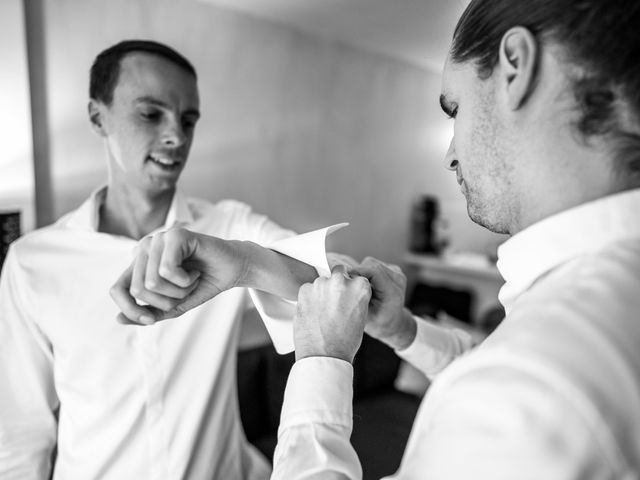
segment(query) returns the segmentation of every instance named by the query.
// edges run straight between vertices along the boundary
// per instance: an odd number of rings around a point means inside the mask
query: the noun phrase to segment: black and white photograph
[[[640,2],[633,0],[1,0],[0,5],[0,473],[2,480],[640,480]]]

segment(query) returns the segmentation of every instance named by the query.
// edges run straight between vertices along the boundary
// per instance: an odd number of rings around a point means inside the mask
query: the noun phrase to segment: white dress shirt
[[[500,248],[498,266],[506,281],[499,295],[508,315],[498,329],[480,346],[460,357],[435,378],[418,412],[399,471],[392,477],[398,479],[456,480],[460,479],[493,480],[569,480],[640,479],[640,190],[636,189],[591,202],[548,218],[515,235]],[[307,358],[295,364],[287,386],[272,478],[292,480],[324,472],[325,478],[360,478],[361,468],[348,440],[352,425],[351,398],[352,367],[347,362],[326,358]],[[451,334],[448,348],[446,336],[425,334],[424,324],[420,324],[418,337],[408,350],[398,353],[431,375],[467,344],[459,335]],[[329,471],[343,474],[331,477]]]
[[[240,422],[236,394],[236,352],[240,318],[248,302],[246,289],[234,288],[178,318],[148,327],[120,325],[115,319],[119,311],[109,295],[109,288],[132,261],[136,240],[97,232],[98,210],[105,194],[104,188],[91,196],[79,209],[67,215],[53,225],[27,234],[12,245],[0,279],[0,479],[49,479],[53,449],[57,447],[53,479],[65,480],[114,479],[118,480],[237,479],[269,478],[270,466],[246,440]],[[324,249],[324,230],[298,238],[238,201],[206,202],[175,194],[164,228],[179,224],[190,229],[227,239],[250,240],[315,265],[320,272],[328,270]],[[292,335],[288,319],[293,313],[293,304],[261,292],[250,292],[263,316],[276,347],[281,351],[292,350]]]

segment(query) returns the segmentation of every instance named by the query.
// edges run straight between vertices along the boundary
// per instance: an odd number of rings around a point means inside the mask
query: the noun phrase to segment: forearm
[[[313,282],[318,275],[316,269],[312,266],[249,241],[238,241],[234,243],[243,261],[244,268],[238,282],[238,286],[257,289],[291,300],[297,300],[299,287],[303,284]]]

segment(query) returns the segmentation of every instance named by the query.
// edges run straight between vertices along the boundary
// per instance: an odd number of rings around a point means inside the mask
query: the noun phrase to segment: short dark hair
[[[89,97],[110,106],[113,99],[113,93],[119,77],[121,60],[130,53],[141,52],[159,56],[172,62],[197,78],[196,70],[187,59],[169,46],[151,40],[124,40],[102,51],[95,59],[90,71]]]
[[[614,141],[616,157],[625,172],[640,175],[640,64],[640,2],[631,0],[472,0],[460,19],[455,29],[450,54],[453,61],[459,63],[473,61],[480,78],[488,78],[497,64],[499,47],[503,35],[511,28],[517,26],[526,27],[540,42],[549,41],[562,45],[568,64],[578,67],[572,80],[574,93],[581,115],[576,124],[577,130],[585,139],[594,135],[609,135]],[[624,115],[632,118],[632,132],[625,123]]]

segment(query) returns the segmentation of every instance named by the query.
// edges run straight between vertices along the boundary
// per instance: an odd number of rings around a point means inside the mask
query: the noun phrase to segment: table
[[[475,325],[479,325],[484,315],[495,308],[500,308],[498,300],[498,293],[504,281],[494,263],[485,256],[472,253],[454,253],[441,255],[421,254],[407,252],[403,258],[407,275],[411,282],[419,281],[431,285],[435,285],[453,288],[464,288],[470,290],[473,294],[471,309],[472,320]]]

